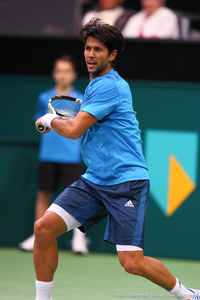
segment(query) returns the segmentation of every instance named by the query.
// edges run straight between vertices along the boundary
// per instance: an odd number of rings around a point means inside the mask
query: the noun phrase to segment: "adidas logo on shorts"
[[[127,207],[134,207],[134,205],[130,199],[129,202],[128,200],[124,206]]]

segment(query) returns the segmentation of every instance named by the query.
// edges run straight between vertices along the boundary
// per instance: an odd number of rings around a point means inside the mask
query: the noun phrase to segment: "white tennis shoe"
[[[192,298],[192,300],[200,300],[200,290],[195,289],[191,289],[189,288],[187,289],[191,291],[195,294],[194,295]]]
[[[73,252],[77,254],[80,254],[85,255],[89,253],[88,246],[89,242],[89,238],[86,237],[85,233],[83,233],[77,228],[76,227],[73,231],[73,236],[71,241],[72,251]]]
[[[32,235],[25,240],[23,242],[19,243],[18,247],[22,250],[25,251],[33,251],[34,240],[35,238],[34,234]]]

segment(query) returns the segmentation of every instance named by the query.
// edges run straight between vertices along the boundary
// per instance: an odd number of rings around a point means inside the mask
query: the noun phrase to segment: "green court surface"
[[[165,291],[145,279],[128,274],[123,270],[118,261],[117,255],[113,254],[101,254],[91,253],[87,256],[78,256],[66,251],[59,251],[59,265],[54,279],[53,300],[108,300],[125,298],[130,299],[156,299],[171,298]],[[32,253],[26,253],[14,248],[0,248],[0,300],[35,300],[35,276],[32,259]],[[195,261],[168,259],[160,259],[187,287],[200,288],[200,261]]]

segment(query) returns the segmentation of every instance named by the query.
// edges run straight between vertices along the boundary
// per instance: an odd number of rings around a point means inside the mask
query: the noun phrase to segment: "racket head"
[[[73,118],[76,116],[80,109],[82,101],[81,99],[63,95],[56,95],[49,100],[48,106],[52,113],[65,118]]]

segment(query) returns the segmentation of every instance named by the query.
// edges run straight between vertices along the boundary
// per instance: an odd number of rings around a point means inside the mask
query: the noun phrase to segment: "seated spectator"
[[[82,23],[82,25],[86,24],[91,18],[96,17],[102,20],[102,21],[111,25],[115,25],[117,27],[121,30],[122,30],[126,23],[129,18],[134,14],[134,10],[127,9],[122,6],[125,2],[127,0],[99,0],[97,5],[91,10],[87,12],[83,18]]]
[[[172,39],[176,39],[180,37],[179,30],[178,19],[175,13],[166,7],[166,0],[141,0],[141,4],[142,10],[131,17],[128,21],[122,32],[125,38],[151,38]]]

